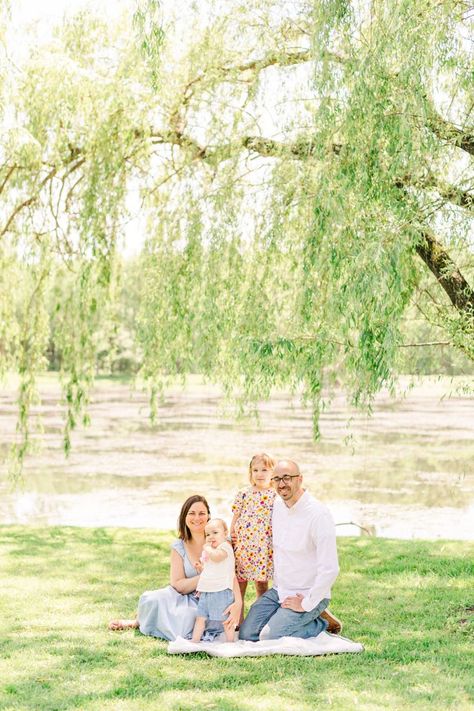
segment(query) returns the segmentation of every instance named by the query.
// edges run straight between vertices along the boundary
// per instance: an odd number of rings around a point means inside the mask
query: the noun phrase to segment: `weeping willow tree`
[[[183,3],[174,15],[171,4],[147,0],[113,24],[84,13],[65,22],[48,45],[33,46],[27,61],[3,83],[4,124],[0,178],[2,213],[0,252],[2,283],[0,370],[20,372],[20,460],[29,445],[28,413],[36,395],[35,376],[42,369],[51,327],[47,314],[58,270],[68,270],[70,287],[56,299],[54,330],[68,410],[65,438],[84,411],[97,357],[97,330],[112,322],[120,274],[119,247],[135,223],[143,241],[140,270],[140,309],[135,333],[144,354],[141,372],[155,395],[167,377],[196,370],[223,384],[229,395],[248,403],[268,396],[275,385],[301,392],[314,411],[315,436],[329,386],[338,383],[356,406],[367,406],[381,387],[394,388],[404,346],[401,327],[408,308],[414,308],[434,329],[438,342],[474,358],[473,217],[474,98],[472,36],[474,14],[464,2],[421,0],[357,2],[330,0],[285,2],[277,0]],[[17,288],[20,261],[29,268],[21,289]]]

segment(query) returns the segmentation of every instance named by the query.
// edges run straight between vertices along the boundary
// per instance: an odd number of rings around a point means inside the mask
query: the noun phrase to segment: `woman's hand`
[[[224,628],[227,629],[235,630],[239,623],[240,617],[241,607],[241,603],[238,601],[234,601],[224,610],[224,614],[228,614],[228,617],[223,623]]]

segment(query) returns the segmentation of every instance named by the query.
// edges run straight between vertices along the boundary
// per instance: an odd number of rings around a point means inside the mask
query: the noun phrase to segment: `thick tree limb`
[[[423,186],[424,187],[432,188],[438,192],[442,198],[469,211],[474,212],[474,194],[468,191],[446,183],[436,180],[434,177],[428,180]]]
[[[459,270],[441,243],[427,230],[420,234],[420,240],[416,247],[417,253],[435,276],[439,284],[445,291],[456,310],[469,316],[474,318],[474,291]]]
[[[252,72],[257,73],[270,66],[289,66],[307,62],[313,59],[312,54],[310,49],[303,49],[291,52],[279,52],[271,53],[264,57],[234,66],[225,66],[218,68],[219,73],[232,75],[237,72],[240,73]]]
[[[243,147],[267,157],[293,157],[299,159],[305,159],[317,155],[320,151],[320,146],[313,141],[300,139],[293,143],[285,143],[261,137],[245,137],[242,142]],[[340,144],[332,144],[328,149],[335,154],[339,154],[342,147]]]
[[[466,131],[443,118],[431,104],[427,124],[431,131],[441,140],[460,148],[470,154],[474,156],[474,133],[472,130]]]
[[[57,172],[57,167],[53,167],[39,185],[36,193],[29,197],[29,198],[18,204],[10,215],[5,225],[1,231],[0,236],[3,236],[9,229],[11,224],[15,218],[24,208],[29,206],[35,202],[39,197],[42,189],[48,182]]]
[[[402,189],[409,187],[426,189],[435,191],[445,200],[453,204],[461,207],[469,211],[474,212],[474,193],[438,179],[435,175],[431,174],[423,178],[417,178],[407,175],[402,178],[395,181],[395,186]]]
[[[216,160],[225,160],[238,150],[244,148],[265,157],[307,159],[314,156],[319,152],[320,148],[317,144],[310,140],[298,140],[293,143],[286,143],[263,137],[255,136],[244,137],[237,141],[217,147],[209,146],[202,146],[196,141],[180,131],[152,131],[150,137],[153,142],[159,144],[168,144],[177,145],[185,149],[189,149],[193,155],[193,159]],[[340,144],[332,144],[328,150],[338,155],[341,149]]]

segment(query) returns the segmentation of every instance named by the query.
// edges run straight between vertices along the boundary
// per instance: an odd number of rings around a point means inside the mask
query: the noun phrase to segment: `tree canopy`
[[[20,459],[29,444],[28,412],[36,397],[35,376],[42,368],[52,333],[59,359],[68,411],[66,436],[84,411],[98,353],[98,333],[117,326],[116,302],[121,280],[121,246],[135,224],[142,246],[136,287],[141,302],[134,329],[143,354],[141,373],[155,394],[168,376],[196,370],[224,384],[227,393],[248,403],[266,397],[275,385],[300,391],[314,410],[315,433],[327,386],[340,383],[356,406],[369,403],[382,386],[394,387],[404,346],[402,324],[410,308],[431,325],[437,340],[474,360],[473,219],[474,214],[473,13],[465,3],[454,0],[351,1],[347,0],[238,0],[171,3],[149,0],[133,5],[114,23],[84,11],[64,21],[51,40],[33,43],[19,67],[12,61],[0,76],[2,123],[0,171],[1,225],[0,375],[15,369],[20,375]],[[4,2],[0,27],[8,56],[8,19]]]

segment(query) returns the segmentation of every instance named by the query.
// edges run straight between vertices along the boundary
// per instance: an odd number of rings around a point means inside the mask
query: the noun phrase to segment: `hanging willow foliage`
[[[140,229],[144,230],[140,272],[140,312],[135,331],[143,353],[142,374],[156,395],[168,377],[194,370],[222,383],[229,395],[245,404],[268,396],[275,385],[299,391],[314,410],[315,435],[330,384],[342,385],[355,405],[368,406],[378,389],[395,384],[400,359],[401,323],[413,303],[427,321],[436,324],[445,341],[474,360],[473,226],[473,164],[474,145],[472,47],[466,39],[474,20],[463,4],[452,0],[355,3],[341,0],[279,1],[182,3],[174,15],[168,3],[142,2],[114,24],[84,12],[65,22],[48,46],[34,46],[21,72],[2,84],[12,109],[3,133],[0,190],[3,203],[0,231],[2,341],[0,371],[20,371],[20,458],[28,442],[28,416],[50,331],[48,316],[58,269],[71,275],[54,306],[55,336],[68,408],[65,442],[68,449],[70,429],[84,413],[96,363],[98,331],[112,321],[120,276],[118,251],[130,213],[130,194],[140,192]],[[27,281],[16,291],[20,263],[32,266]]]

